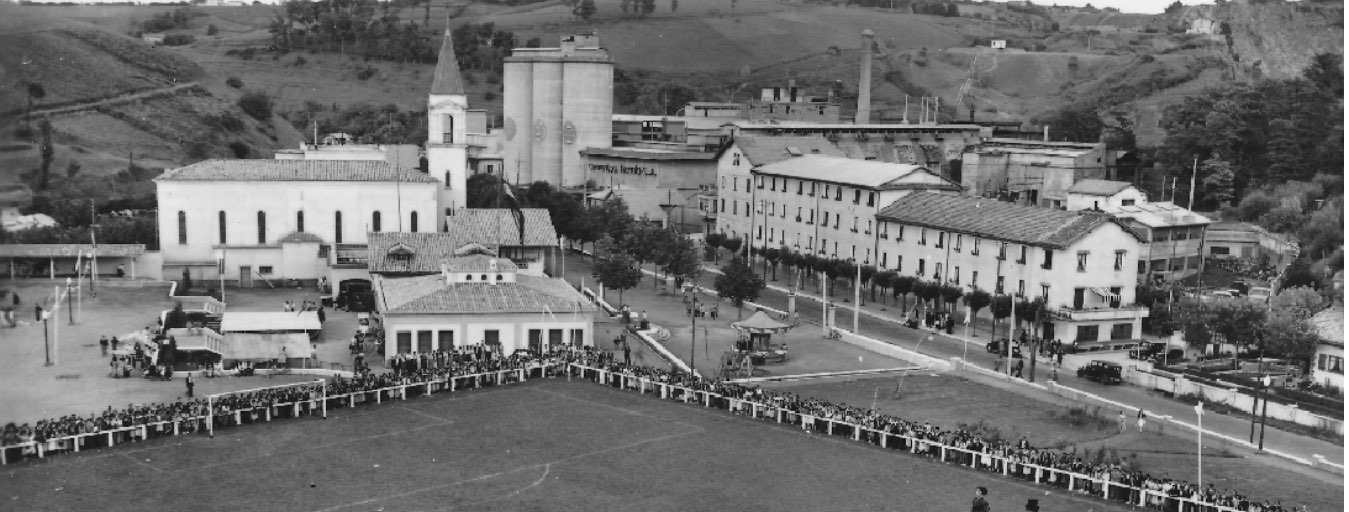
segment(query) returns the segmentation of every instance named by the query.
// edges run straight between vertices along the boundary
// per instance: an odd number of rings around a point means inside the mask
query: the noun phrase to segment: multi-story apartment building
[[[841,157],[845,154],[821,135],[803,136],[738,136],[721,155],[717,163],[717,194],[715,206],[710,213],[718,232],[734,238],[746,240],[751,230],[753,190],[751,171],[754,167],[765,165],[809,154]]]
[[[1073,212],[1019,205],[991,199],[918,192],[903,196],[877,213],[879,267],[930,280],[998,294],[1016,294],[1029,298],[1044,297],[1049,313],[1035,333],[1045,338],[1072,342],[1138,338],[1148,308],[1134,304],[1138,262],[1147,240],[1125,225],[1125,221],[1103,213],[1088,211]]]
[[[1068,191],[1078,181],[1089,179],[1104,180],[1114,165],[1114,159],[1103,143],[1048,142],[1011,139],[989,139],[963,152],[960,181],[969,195],[1004,198],[1024,204],[1058,208],[1066,206]]]
[[[1149,202],[1145,193],[1128,182],[1089,179],[1077,182],[1068,190],[1067,209],[1100,211],[1118,217],[1147,240],[1138,262],[1138,274],[1160,280],[1178,280],[1196,273],[1200,270],[1201,251],[1210,219],[1168,201]]]
[[[957,194],[960,186],[936,175],[924,167],[908,164],[898,164],[816,155],[804,155],[752,168],[752,211],[749,245],[758,248],[782,248],[837,259],[850,259],[866,264],[876,264],[876,214],[889,203],[916,191],[934,191],[940,193]]]

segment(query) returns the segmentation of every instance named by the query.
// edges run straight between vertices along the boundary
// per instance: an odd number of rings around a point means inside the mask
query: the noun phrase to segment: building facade
[[[1295,260],[1300,253],[1300,247],[1295,238],[1289,236],[1270,232],[1255,224],[1242,222],[1222,221],[1210,226],[1203,241],[1203,253],[1205,257],[1217,259],[1232,259],[1239,258],[1257,260],[1263,259],[1281,270]]]
[[[1067,207],[1068,191],[1078,181],[1089,179],[1104,180],[1109,178],[1107,170],[1114,167],[1113,156],[1102,143],[1043,142],[1012,139],[990,139],[964,152],[962,160],[960,181],[970,195],[1001,198],[1025,204],[1056,208]]]
[[[1314,352],[1311,368],[1311,380],[1323,387],[1344,390],[1344,313],[1343,302],[1337,301],[1334,306],[1317,313],[1310,320],[1321,339]],[[1342,285],[1336,292],[1342,293]]]
[[[1088,179],[1077,182],[1069,189],[1067,207],[1069,211],[1090,210],[1104,212],[1123,220],[1126,224],[1148,241],[1138,262],[1138,274],[1159,281],[1174,281],[1198,273],[1201,268],[1202,248],[1208,226],[1212,223],[1210,219],[1169,202],[1149,202],[1145,193],[1127,182]]]
[[[186,268],[198,279],[223,279],[249,287],[254,279],[316,279],[329,276],[330,264],[342,245],[366,243],[367,233],[387,231],[434,232],[437,228],[440,182],[424,173],[399,168],[381,161],[263,160],[210,160],[168,171],[156,179],[159,235],[165,276],[176,277]]]
[[[731,144],[720,156],[717,162],[716,201],[710,212],[717,232],[747,241],[752,223],[752,202],[754,198],[751,170],[756,166],[767,165],[800,155],[811,154],[841,157],[845,154],[821,135],[783,136],[742,135],[735,138]]]
[[[927,190],[956,195],[960,187],[922,167],[817,155],[803,155],[751,169],[753,179],[751,224],[747,245],[760,249],[775,248],[815,254],[834,259],[849,259],[866,264],[875,264],[879,261],[875,215],[888,204],[914,191]]]
[[[545,181],[557,187],[577,187],[585,184],[580,149],[610,147],[613,106],[613,62],[606,50],[599,46],[598,35],[565,35],[559,48],[517,48],[505,59],[503,75],[504,122],[503,131],[504,165],[508,174],[518,172],[520,183]]]
[[[510,260],[478,254],[447,259],[437,274],[403,277],[374,276],[374,284],[377,306],[383,316],[387,358],[481,344],[507,356],[524,348],[536,352],[557,346],[587,347],[593,345],[595,307],[577,291],[560,279],[521,274]]]
[[[877,215],[880,268],[970,290],[980,289],[993,294],[1014,294],[1029,298],[1043,297],[1049,313],[1034,333],[1045,339],[1085,342],[1141,338],[1141,319],[1147,316],[1148,308],[1134,304],[1138,261],[1146,241],[1113,216],[1094,212],[1071,212],[1026,206],[984,198],[917,192],[896,200]]]

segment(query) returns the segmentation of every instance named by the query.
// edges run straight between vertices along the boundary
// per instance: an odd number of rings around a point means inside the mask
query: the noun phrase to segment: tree
[[[663,270],[667,275],[678,276],[687,280],[695,279],[701,274],[702,270],[695,245],[690,238],[670,232],[674,236],[667,248],[668,256],[663,263]]]
[[[1256,222],[1260,226],[1277,233],[1287,233],[1296,231],[1305,221],[1305,216],[1296,208],[1280,206],[1272,209],[1260,216]]]
[[[582,0],[573,7],[573,14],[580,19],[588,21],[593,16],[597,13],[598,10],[594,0]]]
[[[52,126],[49,119],[44,117],[39,126],[41,134],[41,160],[38,187],[39,190],[47,190],[50,178],[50,169],[54,155],[54,147],[52,139]]]
[[[1332,97],[1343,98],[1344,94],[1342,60],[1342,55],[1331,53],[1319,53],[1314,56],[1311,64],[1304,71],[1303,76],[1319,89]]]
[[[961,287],[952,285],[943,285],[940,289],[940,295],[943,301],[949,304],[947,308],[949,312],[954,312],[956,303],[964,294],[964,293]]]
[[[1297,318],[1294,315],[1273,312],[1263,327],[1264,349],[1275,353],[1292,361],[1297,361],[1303,370],[1308,370],[1317,345],[1320,341],[1320,337],[1315,327],[1308,320]]]
[[[174,307],[166,316],[163,328],[166,330],[169,329],[182,328],[186,327],[188,323],[188,316],[184,310],[182,302],[180,301],[175,303]]]
[[[1206,197],[1219,206],[1226,204],[1234,197],[1234,187],[1235,175],[1230,164],[1216,155],[1201,163],[1200,173],[1205,176],[1202,180],[1203,189]]]
[[[677,11],[677,10],[679,6],[679,1],[677,0],[670,0],[670,10],[672,13]]]
[[[190,272],[189,273],[189,268],[185,267],[182,273],[182,279],[181,284],[182,288],[181,292],[186,292],[192,290],[193,283]]]
[[[1213,333],[1220,335],[1229,344],[1247,349],[1253,345],[1260,345],[1261,336],[1266,319],[1266,309],[1261,305],[1245,299],[1218,299],[1211,304],[1214,316],[1219,320],[1212,325]]]
[[[1303,320],[1308,319],[1321,309],[1322,303],[1322,297],[1314,288],[1303,286],[1282,289],[1279,293],[1270,299],[1269,305],[1272,314],[1280,314],[1287,315],[1293,318]]]
[[[615,196],[587,210],[592,224],[598,231],[598,236],[607,236],[617,240],[622,240],[633,226],[635,221],[629,212],[626,202],[620,197]]]
[[[654,12],[656,7],[655,0],[638,0],[638,12],[641,17],[645,17],[649,15]]]
[[[1203,353],[1208,354],[1208,346],[1212,343],[1214,332],[1211,325],[1217,320],[1209,304],[1192,297],[1186,297],[1176,302],[1173,307],[1173,321],[1180,332],[1187,345],[1199,348]]]
[[[746,301],[753,301],[758,299],[760,293],[766,285],[762,278],[753,271],[742,257],[736,256],[722,270],[722,274],[718,275],[714,283],[714,287],[720,297],[730,299],[737,310],[737,318],[741,316],[740,309]]]
[[[971,322],[978,315],[979,311],[992,304],[992,296],[986,291],[979,289],[975,289],[965,295],[964,299],[967,306],[971,311]],[[975,331],[977,333],[977,327]]]
[[[994,329],[993,336],[996,337],[996,323],[1001,320],[1009,318],[1012,312],[1012,296],[1008,295],[998,295],[993,297],[991,302],[990,307],[994,320]],[[1008,338],[1013,337],[1009,326]]]
[[[1311,213],[1297,231],[1298,238],[1301,244],[1301,253],[1311,258],[1320,258],[1327,254],[1344,245],[1344,216],[1343,197],[1336,197],[1331,199],[1321,208]]]
[[[934,280],[930,282],[926,282],[920,293],[917,295],[926,303],[931,303],[934,309],[941,310],[939,302],[942,296],[942,285]]]
[[[899,279],[899,274],[892,270],[885,270],[877,273],[873,278],[873,284],[879,287],[883,290],[892,290],[894,287],[897,279]],[[885,294],[883,291],[882,296],[882,305],[885,305]]]
[[[206,35],[211,36],[215,36],[219,34],[219,30],[217,26],[213,24],[209,24],[207,30]]]
[[[916,277],[907,275],[898,275],[892,282],[892,293],[895,298],[901,299],[901,310],[907,310],[907,295],[914,291],[914,289],[919,281]]]
[[[1044,118],[1036,119],[1036,123],[1050,126],[1053,140],[1063,140],[1077,142],[1100,142],[1102,131],[1105,126],[1094,105],[1085,103],[1079,103],[1063,107]]]
[[[1318,289],[1321,283],[1311,271],[1308,261],[1305,257],[1300,257],[1296,259],[1285,269],[1282,282],[1280,284],[1280,288],[1307,287]]]
[[[596,261],[592,275],[607,289],[616,289],[620,291],[619,304],[623,305],[623,292],[628,289],[634,288],[640,283],[641,273],[632,257],[619,249],[617,243],[610,238],[605,238],[595,243]]]
[[[771,247],[761,251],[761,256],[768,264],[771,269],[771,281],[777,281],[776,272],[777,274],[777,267],[782,258],[782,252],[780,249]]]
[[[927,288],[932,284],[915,276],[913,276],[914,279],[910,288],[910,291],[914,294],[916,301],[916,307],[923,303],[925,299],[924,298],[927,294]]]

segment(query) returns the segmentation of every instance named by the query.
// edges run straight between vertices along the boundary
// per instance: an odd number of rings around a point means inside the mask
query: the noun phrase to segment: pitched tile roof
[[[303,160],[238,159],[234,160],[217,159],[203,161],[184,167],[167,171],[153,181],[274,181],[278,182],[331,181],[434,183],[439,182],[429,175],[413,170],[403,169],[383,161]]]
[[[312,233],[296,231],[289,234],[279,240],[279,243],[322,243],[323,239],[317,235]]]
[[[485,245],[510,246],[529,246],[533,247],[554,246],[558,244],[558,237],[547,210],[538,208],[524,208],[520,210],[524,219],[524,241],[520,240],[520,230],[511,209],[469,209],[457,210],[448,219],[448,233],[454,234],[466,242],[477,242]]]
[[[1118,219],[1104,213],[1085,211],[1064,211],[1055,209],[1022,205],[985,198],[944,195],[926,192],[915,192],[897,200],[879,212],[876,218],[886,221],[944,230],[1022,244],[1061,249],[1106,223],[1114,223],[1141,242],[1146,243],[1145,239]]]
[[[755,167],[753,173],[832,183],[876,189],[888,189],[887,185],[895,185],[897,180],[926,174],[935,176],[926,168],[918,165],[864,160],[833,156],[815,155],[805,155],[779,161],[775,163]],[[959,191],[959,186],[949,181],[938,177],[939,183],[933,183],[930,188],[952,188]]]
[[[457,211],[448,219],[449,231],[441,233],[378,232],[368,234],[368,268],[371,273],[440,273],[440,263],[456,256],[456,251],[471,244],[477,244],[495,253],[500,246],[552,247],[559,242],[546,209],[521,209],[525,219],[525,244],[520,243],[519,230],[511,211],[507,209],[467,209]],[[390,258],[389,251],[400,245],[413,252],[411,258]]]
[[[845,157],[845,153],[821,135],[793,136],[756,136],[740,135],[735,138],[735,143],[753,166],[767,165],[791,158],[795,156],[788,152],[788,148],[796,148],[802,154],[818,154],[830,156]]]
[[[1068,189],[1068,193],[1099,196],[1111,196],[1133,186],[1130,182],[1093,179],[1085,179],[1076,182]]]
[[[532,313],[560,314],[575,313],[591,314],[598,309],[565,282],[558,279],[526,275],[516,275],[517,282],[483,283],[461,283],[447,284],[441,275],[393,278],[375,275],[374,282],[377,298],[382,304],[381,311],[387,314],[407,313],[414,314]]]
[[[440,49],[438,61],[430,91],[430,95],[466,95],[455,53],[450,30],[447,29],[443,37],[442,44]]]
[[[507,258],[501,258],[480,254],[475,255],[454,257],[444,261],[446,269],[452,272],[463,272],[516,271],[520,269],[514,262]],[[492,265],[494,260],[498,268],[493,269]]]

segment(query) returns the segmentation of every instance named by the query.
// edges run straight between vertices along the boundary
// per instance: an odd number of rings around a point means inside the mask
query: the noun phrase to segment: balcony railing
[[[1106,305],[1085,307],[1081,308],[1062,307],[1050,310],[1050,315],[1058,319],[1072,321],[1087,321],[1142,318],[1148,315],[1149,307],[1137,304],[1126,304],[1119,307],[1110,307]]]

